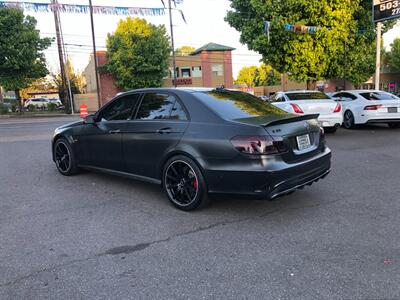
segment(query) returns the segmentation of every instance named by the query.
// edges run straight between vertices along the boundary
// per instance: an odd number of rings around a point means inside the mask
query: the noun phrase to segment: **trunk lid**
[[[327,99],[326,100],[322,99],[320,100],[299,100],[289,102],[298,105],[305,114],[316,114],[314,113],[323,114],[328,114],[333,113],[334,110],[337,104],[337,102],[333,100]]]
[[[283,143],[289,151],[281,154],[284,161],[288,163],[293,163],[305,160],[323,151],[325,146],[323,141],[321,138],[321,130],[317,122],[318,114],[304,115],[297,115],[290,114],[283,116],[266,116],[234,120],[243,123],[262,126],[265,130],[275,141]],[[308,140],[309,144],[309,147],[302,149],[303,142]]]

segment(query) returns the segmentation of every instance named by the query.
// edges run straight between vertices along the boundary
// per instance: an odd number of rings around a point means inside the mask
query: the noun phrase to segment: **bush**
[[[57,105],[54,103],[49,103],[47,106],[48,111],[51,111],[52,112],[57,110]]]
[[[9,113],[9,107],[3,103],[0,103],[0,114],[3,114],[1,115]]]
[[[30,104],[29,106],[28,104],[28,111],[31,112],[35,112],[36,111],[36,107],[35,106]]]

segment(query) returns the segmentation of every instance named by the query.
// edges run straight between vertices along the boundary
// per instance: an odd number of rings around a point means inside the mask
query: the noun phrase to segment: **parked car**
[[[333,97],[337,99],[343,106],[344,116],[343,126],[348,129],[352,128],[356,125],[360,124],[375,123],[387,123],[390,128],[400,128],[400,98],[387,92],[370,90],[349,90],[347,91],[342,91],[334,94]]]
[[[56,98],[47,99],[49,100],[49,103],[53,103],[54,104],[58,107],[62,106],[62,101],[61,103],[60,99]]]
[[[270,199],[285,195],[325,177],[330,172],[331,152],[325,143],[323,130],[318,126],[317,115],[309,115],[297,116],[286,112],[247,93],[218,89],[171,89],[163,88],[134,90],[119,95],[93,115],[90,115],[83,120],[57,128],[52,142],[53,158],[59,172],[64,175],[72,175],[78,173],[81,168],[134,178],[162,185],[169,200],[178,208],[184,210],[192,210],[208,203],[207,193],[247,194]]]
[[[259,98],[264,101],[269,101],[269,97],[264,95],[262,96],[259,97]]]
[[[336,102],[324,93],[319,91],[308,91],[298,91],[278,92],[271,97],[269,101],[274,105],[288,112],[299,115],[312,114],[319,114],[318,120],[321,127],[323,127],[328,132],[332,133],[336,132],[337,128],[342,124],[343,120],[342,108],[340,103]]]
[[[32,98],[30,99],[29,99],[25,102],[24,107],[25,108],[33,107],[37,109],[38,108],[43,108],[41,109],[47,108],[47,107],[50,102],[48,99],[42,98]]]

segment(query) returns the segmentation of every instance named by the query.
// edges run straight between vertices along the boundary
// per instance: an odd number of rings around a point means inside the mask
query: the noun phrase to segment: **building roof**
[[[208,43],[199,48],[190,54],[192,55],[196,55],[202,52],[203,51],[231,51],[235,50],[235,48],[227,46],[214,43]]]

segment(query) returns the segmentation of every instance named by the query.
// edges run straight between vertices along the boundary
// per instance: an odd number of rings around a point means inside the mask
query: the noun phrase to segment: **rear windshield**
[[[331,99],[330,97],[325,94],[321,92],[313,92],[307,93],[308,92],[304,92],[300,93],[289,93],[285,95],[292,101],[301,100],[316,100],[327,99]]]
[[[361,96],[368,100],[400,100],[398,97],[392,94],[383,92],[368,92],[364,93],[360,93]]]
[[[200,100],[224,119],[231,120],[272,115],[286,115],[289,114],[273,105],[261,100],[258,98],[247,93],[227,90],[213,90],[206,92],[199,92],[195,93]]]

